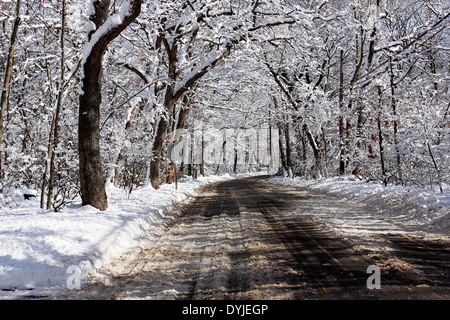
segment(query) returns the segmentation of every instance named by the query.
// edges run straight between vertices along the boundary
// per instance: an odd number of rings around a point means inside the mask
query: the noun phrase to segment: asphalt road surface
[[[352,210],[361,214],[368,210],[327,196],[265,182],[265,176],[226,180],[208,185],[202,189],[201,194],[173,214],[159,234],[143,235],[142,246],[131,254],[118,259],[116,273],[103,276],[102,280],[77,293],[80,298],[115,299],[284,299],[450,299],[450,241],[446,236],[436,239],[396,232],[383,232],[379,234],[356,233],[345,237],[325,223],[315,218],[311,212],[319,202],[322,210]],[[369,265],[379,267],[379,275],[368,271]],[[368,289],[368,278],[370,285],[380,284],[380,289]],[[373,249],[366,243],[377,243]]]

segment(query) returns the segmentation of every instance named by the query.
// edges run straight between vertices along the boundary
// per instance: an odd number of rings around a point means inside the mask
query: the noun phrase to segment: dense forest
[[[0,178],[1,206],[9,206],[16,188],[36,189],[42,208],[60,210],[80,195],[84,204],[104,210],[108,207],[105,185],[110,184],[129,191],[149,183],[155,188],[171,181],[173,166],[168,149],[179,141],[192,141],[188,157],[199,161],[184,160],[176,164],[183,175],[214,174],[225,171],[262,170],[269,166],[277,173],[309,179],[342,175],[354,175],[355,179],[443,190],[450,182],[449,16],[450,2],[437,0],[356,0],[350,1],[278,0],[2,0],[0,4],[0,70],[2,88],[0,122]],[[250,145],[266,149],[273,144],[278,147],[269,164],[249,155]],[[214,136],[216,161],[205,161],[205,147]],[[238,156],[238,139],[242,140],[244,156]],[[242,136],[239,132],[258,134]]]

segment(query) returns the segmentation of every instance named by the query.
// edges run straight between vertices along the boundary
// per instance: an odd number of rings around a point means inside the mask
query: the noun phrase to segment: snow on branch
[[[210,70],[222,62],[231,52],[232,43],[226,44],[223,52],[218,52],[213,55],[199,66],[193,70],[180,81],[176,84],[174,92],[174,98],[180,97],[183,93],[187,91],[193,84],[203,76]]]
[[[81,64],[83,73],[84,66],[88,61],[92,54],[103,51],[109,43],[123,31],[140,13],[143,0],[127,0],[122,6],[121,11],[107,18],[105,22],[94,31],[94,27],[92,25],[92,18],[90,21],[91,26],[88,31],[90,33],[89,40],[86,44],[83,53]],[[98,0],[92,0],[90,12],[91,17],[97,14],[93,6],[100,1]],[[82,74],[82,78],[84,78],[84,74]]]
[[[389,51],[398,55],[402,53],[413,45],[421,40],[429,33],[434,30],[438,30],[437,34],[449,25],[444,23],[450,16],[450,12],[444,16],[440,17],[432,24],[422,29],[420,29],[413,33],[398,40],[392,42],[382,47],[375,48],[375,52],[377,52],[385,50]],[[432,37],[437,33],[433,33],[430,37]],[[445,25],[442,28],[441,25]]]

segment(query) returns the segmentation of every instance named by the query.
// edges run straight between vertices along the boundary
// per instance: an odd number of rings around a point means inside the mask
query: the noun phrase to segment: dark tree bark
[[[94,2],[95,11],[89,19],[96,25],[96,31],[91,31],[88,35],[89,42],[86,49],[90,48],[90,52],[85,52],[82,68],[83,73],[82,82],[82,91],[79,97],[80,108],[79,109],[79,126],[78,130],[80,175],[82,205],[91,205],[103,211],[108,207],[104,176],[100,154],[100,130],[99,126],[101,97],[102,60],[108,44],[118,36],[140,13],[142,0],[130,0],[130,8],[128,12],[124,13],[121,23],[113,25],[105,30],[100,27],[107,21],[110,5],[110,0],[99,0]]]
[[[18,29],[21,21],[20,14],[21,0],[18,0],[16,3],[15,16],[12,29],[9,46],[5,72],[0,101],[0,147],[3,139],[3,133],[4,129],[3,125],[8,99],[8,95],[10,87],[12,80],[13,64],[13,60],[14,52]],[[2,168],[1,158],[1,148],[0,151],[0,172]]]
[[[286,158],[283,147],[283,140],[282,138],[283,134],[282,129],[280,124],[278,124],[279,143],[279,150],[280,154],[281,164],[285,172],[288,172],[288,167],[286,162]]]
[[[340,148],[339,169],[340,175],[345,175],[345,153],[344,130],[344,112],[343,108],[344,102],[343,103],[344,93],[343,83],[344,81],[344,68],[343,55],[343,51],[341,48],[340,53],[340,75],[339,98],[339,108],[341,114],[339,118],[339,128],[340,144]]]
[[[64,43],[65,31],[65,25],[66,15],[65,8],[66,4],[65,0],[61,0],[61,27],[60,42],[61,56],[60,60],[61,68],[60,81],[58,85],[58,93],[57,102],[54,119],[54,128],[50,128],[53,130],[53,144],[48,148],[51,148],[50,165],[50,175],[48,184],[48,188],[47,209],[51,209],[52,203],[53,194],[54,182],[56,171],[56,167],[55,163],[56,159],[56,151],[58,143],[59,133],[59,123],[62,105],[63,95],[64,91],[65,73],[65,47]],[[42,193],[45,189],[43,188]],[[45,182],[45,175],[44,180]]]
[[[401,165],[401,159],[399,146],[398,133],[398,125],[399,121],[397,111],[396,101],[395,94],[395,90],[394,75],[392,67],[392,60],[393,59],[389,58],[390,81],[391,95],[391,101],[393,114],[394,118],[393,125],[394,125],[393,129],[395,149],[398,174],[398,178],[401,183],[402,183],[403,177]]]
[[[169,118],[173,108],[176,101],[169,99],[168,103],[164,106],[167,111],[168,109],[167,114],[161,116],[158,125],[156,129],[156,134],[153,145],[153,153],[152,158],[150,164],[150,183],[154,189],[159,189],[160,181],[160,166],[164,144],[164,140],[169,123]],[[169,93],[165,92],[170,95],[172,91],[171,89]]]
[[[382,172],[383,180],[384,185],[387,186],[387,178],[385,166],[385,157],[383,143],[383,136],[381,122],[381,114],[382,110],[381,101],[381,97],[382,93],[380,88],[378,88],[379,96],[379,107],[377,121],[379,140],[378,138],[380,153],[380,163]]]
[[[286,163],[288,170],[288,174],[290,178],[293,178],[293,174],[292,155],[291,143],[289,127],[289,123],[288,121],[289,117],[290,116],[286,115],[286,122],[284,126],[284,134],[286,146]]]

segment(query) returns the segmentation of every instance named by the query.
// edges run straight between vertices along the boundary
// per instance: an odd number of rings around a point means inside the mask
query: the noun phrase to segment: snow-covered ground
[[[272,182],[306,189],[310,191],[326,195],[335,196],[340,200],[367,207],[374,215],[370,217],[362,215],[358,219],[364,219],[369,224],[378,221],[391,222],[396,225],[405,227],[409,230],[428,230],[446,234],[450,232],[450,186],[444,185],[442,194],[438,189],[424,189],[412,187],[392,186],[385,186],[371,182],[361,181],[351,175],[317,180],[306,180],[301,178],[289,179],[291,178],[274,177],[269,180]],[[344,214],[334,217],[326,217],[337,220],[342,224],[355,222],[357,217],[348,217]],[[394,227],[390,225],[387,230]]]
[[[123,253],[137,245],[139,234],[161,224],[172,206],[196,195],[199,188],[208,183],[237,177],[229,174],[222,176],[202,177],[197,180],[187,179],[179,181],[177,191],[174,184],[164,185],[158,190],[154,190],[151,186],[138,188],[128,195],[124,190],[111,187],[107,189],[109,206],[104,213],[90,206],[81,206],[81,199],[69,206],[61,212],[39,209],[39,197],[17,201],[14,208],[0,208],[0,299],[14,299],[27,296],[52,298],[61,290],[66,290],[68,281],[71,286],[77,286],[76,277],[80,276],[81,281],[98,268],[102,268]]]
[[[439,260],[443,257],[433,256],[437,251],[432,248],[444,247],[450,240],[450,186],[443,186],[444,191],[406,187],[396,186],[385,186],[370,182],[361,181],[352,176],[345,176],[317,180],[305,180],[301,178],[294,179],[278,177],[274,177],[268,180],[276,185],[291,187],[302,193],[306,196],[295,212],[287,214],[312,220],[318,225],[322,225],[333,233],[352,243],[352,248],[357,252],[368,257],[385,273],[398,274],[412,274],[420,278],[429,276],[424,268],[426,261],[423,266],[415,265],[397,253],[398,250],[390,239],[405,239],[410,245],[430,249],[430,258]],[[405,254],[414,256],[418,253],[410,248],[403,248]]]
[[[105,268],[121,255],[140,245],[139,236],[146,232],[158,232],[158,228],[174,205],[196,195],[200,187],[208,183],[237,177],[232,175],[200,178],[180,181],[176,191],[174,184],[162,186],[158,191],[149,186],[138,188],[129,195],[122,189],[108,188],[109,208],[103,213],[90,206],[81,206],[80,199],[60,213],[40,209],[38,198],[18,201],[15,208],[0,208],[0,299],[15,299],[29,296],[34,297],[56,298],[67,289],[67,285],[76,285],[73,277],[79,275],[82,282],[88,275]],[[351,231],[355,233],[403,232],[428,230],[446,236],[450,233],[450,191],[447,185],[442,194],[437,191],[412,188],[386,187],[371,183],[358,181],[350,176],[313,181],[273,177],[269,181],[275,183],[304,188],[314,192],[335,197],[343,203],[342,210],[326,210],[326,202],[322,203],[315,198],[308,199],[314,212],[310,213],[320,220],[328,223],[337,231]],[[367,206],[370,217],[357,210],[346,210],[346,205]]]

